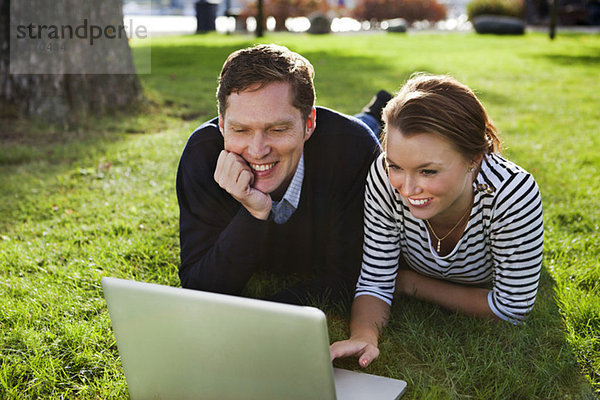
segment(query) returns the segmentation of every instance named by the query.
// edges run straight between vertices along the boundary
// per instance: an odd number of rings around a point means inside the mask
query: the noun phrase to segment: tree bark
[[[550,17],[549,30],[549,36],[551,40],[555,40],[554,39],[556,35],[557,16],[558,10],[558,1],[556,0],[552,0],[552,5]]]
[[[258,11],[257,9],[256,24],[257,22],[256,31],[256,37],[260,37],[259,38],[264,36],[264,26],[265,22],[264,15],[264,4],[263,0],[257,0],[257,5]]]
[[[90,115],[101,115],[117,110],[138,105],[143,98],[141,85],[136,74],[127,36],[104,42],[100,39],[86,50],[72,41],[62,41],[49,36],[49,29],[33,31],[44,35],[41,40],[32,40],[41,46],[38,52],[19,52],[18,57],[11,57],[11,34],[14,42],[16,33],[10,16],[35,14],[35,10],[26,9],[31,3],[40,0],[0,0],[0,101],[1,113],[34,118],[56,123],[75,122]],[[110,25],[123,25],[122,0],[105,0],[101,2],[93,2],[93,9],[82,9],[88,1],[70,0],[53,0],[51,10],[35,16],[47,26],[53,25],[60,27],[55,18],[73,21],[85,18],[90,25],[97,21],[111,21]],[[50,55],[42,47],[47,45],[54,52]]]

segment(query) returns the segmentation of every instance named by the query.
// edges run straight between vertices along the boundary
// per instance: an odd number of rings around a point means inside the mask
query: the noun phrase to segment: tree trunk
[[[256,31],[256,37],[260,37],[259,38],[264,36],[264,26],[265,22],[264,17],[264,7],[263,0],[257,0],[257,5],[258,11],[257,9],[256,24],[257,22]]]
[[[74,0],[0,0],[0,106],[3,113],[35,118],[57,123],[73,122],[90,115],[101,115],[114,110],[135,106],[142,100],[142,89],[135,71],[132,56],[124,26],[121,0],[88,1]],[[98,34],[97,29],[101,29],[104,36],[94,39],[92,34]],[[81,38],[85,31],[86,39]]]
[[[287,18],[284,16],[278,16],[280,17],[275,17],[276,24],[275,25],[275,31],[280,32],[287,31],[287,29],[285,25],[285,22]]]
[[[558,10],[558,1],[556,0],[552,0],[552,5],[550,18],[549,29],[549,36],[551,40],[555,40],[554,39],[556,35],[557,16]]]

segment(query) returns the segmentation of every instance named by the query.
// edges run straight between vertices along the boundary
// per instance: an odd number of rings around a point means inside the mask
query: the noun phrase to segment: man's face
[[[291,87],[289,83],[275,81],[258,90],[248,90],[238,93],[233,93],[228,97],[225,115],[220,115],[219,125],[224,138],[225,150],[238,154],[249,164],[254,176],[252,187],[266,194],[270,194],[274,200],[281,199],[294,175],[303,151],[304,142],[310,137],[315,127],[315,113],[314,109],[309,118],[304,120],[299,110],[291,104]]]

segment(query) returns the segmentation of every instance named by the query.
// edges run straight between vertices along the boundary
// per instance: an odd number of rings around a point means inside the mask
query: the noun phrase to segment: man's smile
[[[263,164],[259,164],[249,163],[250,166],[253,171],[262,172],[268,171],[269,170],[274,167],[277,163],[278,162],[272,162],[274,163]]]

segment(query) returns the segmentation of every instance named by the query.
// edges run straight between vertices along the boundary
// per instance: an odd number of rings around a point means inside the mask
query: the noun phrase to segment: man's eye
[[[273,128],[272,131],[276,133],[282,133],[286,131],[288,129],[284,127],[279,127],[277,128]]]
[[[434,175],[438,172],[435,170],[427,169],[423,169],[425,170],[422,170],[422,173],[425,175],[429,175],[427,176]]]

